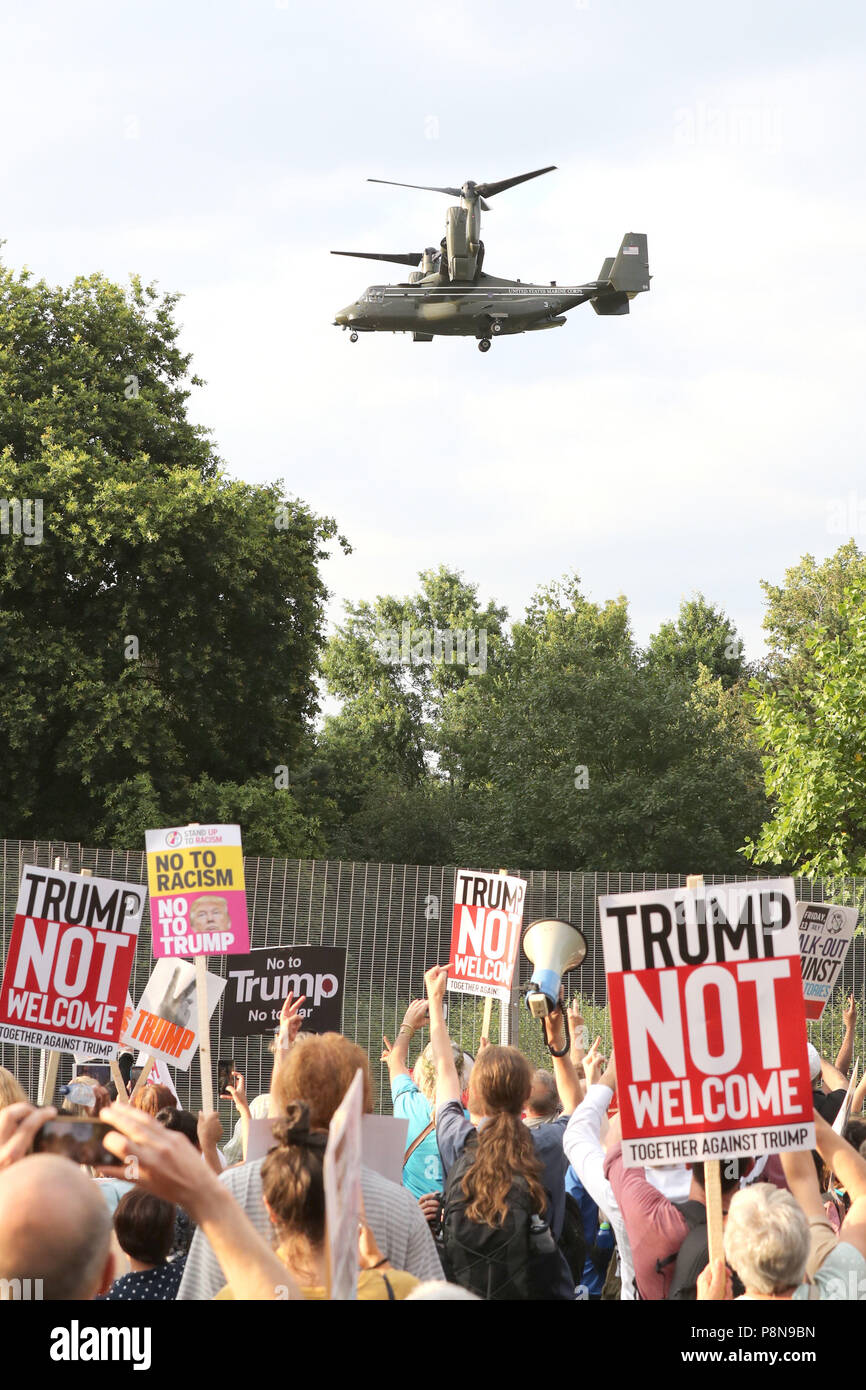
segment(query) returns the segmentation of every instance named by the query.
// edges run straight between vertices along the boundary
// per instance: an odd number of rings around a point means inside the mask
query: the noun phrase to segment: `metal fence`
[[[249,856],[244,859],[252,948],[300,945],[341,946],[348,950],[342,1031],[369,1052],[380,1111],[390,1109],[386,1068],[380,1065],[383,1032],[393,1039],[408,1001],[423,994],[423,973],[431,965],[448,961],[455,867],[287,860]],[[556,872],[511,868],[528,881],[523,923],[546,917],[562,917],[582,929],[589,946],[586,963],[566,983],[583,998],[588,1025],[601,1033],[606,1049],[610,1040],[596,900],[601,894],[678,887],[686,874]],[[2,901],[0,905],[0,961],[6,957],[22,864],[50,867],[58,856],[69,861],[70,870],[90,869],[96,876],[146,882],[144,852],[89,849],[70,843],[2,841]],[[250,1099],[268,1089],[272,1061],[267,1037],[235,1038],[221,1034],[222,1004],[211,1022],[211,1059],[232,1058],[245,1077]],[[842,1036],[841,999],[852,992],[862,1007],[866,993],[866,951],[863,934],[857,934],[845,964],[843,982],[820,1024],[812,1026],[813,1040],[824,1055],[834,1056]],[[540,1065],[545,1058],[539,1027],[519,1004],[519,988],[529,980],[531,966],[522,954],[510,1008],[494,1007],[493,1034],[515,1042]],[[467,995],[450,995],[449,1031],[469,1052],[476,1052],[484,1002]],[[804,900],[864,903],[866,880],[836,880],[833,885],[797,878],[797,897]],[[14,1073],[33,1099],[37,1094],[39,1051],[0,1044],[0,1063]],[[131,993],[137,1001],[153,968],[147,911],[138,944]],[[196,1111],[201,1103],[197,1056],[188,1072],[174,1073],[181,1104]],[[231,957],[211,957],[208,969],[225,976]],[[59,1083],[69,1080],[73,1066],[72,1054],[62,1054]],[[731,876],[704,875],[707,884],[733,881]],[[230,1102],[220,1102],[224,1122],[232,1120]],[[864,1056],[860,1022],[854,1052]]]

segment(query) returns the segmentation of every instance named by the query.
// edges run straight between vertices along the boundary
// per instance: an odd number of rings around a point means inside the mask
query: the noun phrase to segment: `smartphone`
[[[93,1166],[117,1166],[119,1158],[104,1148],[103,1139],[113,1126],[87,1117],[59,1116],[45,1122],[34,1137],[33,1152],[53,1153],[68,1157],[74,1162]]]
[[[227,1086],[233,1086],[235,1077],[235,1064],[234,1059],[228,1060],[219,1059],[218,1062],[218,1097],[231,1099],[226,1089]]]

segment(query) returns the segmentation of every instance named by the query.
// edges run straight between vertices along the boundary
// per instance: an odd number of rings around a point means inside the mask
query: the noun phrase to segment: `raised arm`
[[[863,1109],[864,1099],[866,1099],[866,1069],[864,1073],[857,1085],[852,1098],[851,1119],[861,1115]]]
[[[847,1090],[848,1082],[847,1077],[825,1058],[822,1058],[822,1079],[830,1092],[838,1089]]]
[[[811,1151],[804,1150],[793,1152],[783,1152],[780,1156],[787,1185],[809,1222],[826,1219],[825,1212],[816,1170]]]
[[[817,1112],[815,1118],[816,1135],[818,1150],[825,1162],[848,1192],[851,1204],[842,1224],[839,1241],[853,1245],[866,1258],[866,1160],[825,1121]]]
[[[391,1083],[400,1075],[409,1074],[408,1061],[409,1046],[414,1035],[423,1025],[429,1014],[429,1005],[426,999],[412,1000],[405,1013],[402,1024],[392,1047],[382,1054],[382,1059],[387,1062]]]
[[[434,966],[425,973],[425,985],[429,1002],[430,1036],[431,1048],[436,1069],[436,1104],[437,1110],[449,1102],[461,1100],[461,1087],[454,1061],[453,1053],[444,1017],[444,1002],[448,971],[448,966]]]
[[[584,1097],[585,1088],[573,1062],[571,1054],[560,1056],[552,1055],[553,1072],[564,1114],[570,1115],[577,1109]],[[547,1033],[551,1046],[558,1052],[565,1050],[566,1039],[561,999],[557,1009],[550,1013],[546,1021]]]
[[[843,1018],[845,1025],[845,1035],[835,1061],[835,1066],[838,1072],[847,1076],[851,1070],[856,1025],[857,1009],[855,998],[851,995],[843,1012]]]

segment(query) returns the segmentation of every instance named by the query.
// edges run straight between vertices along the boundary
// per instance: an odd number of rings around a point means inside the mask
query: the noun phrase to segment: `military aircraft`
[[[445,236],[438,247],[402,254],[337,251],[331,253],[416,267],[404,283],[369,286],[357,300],[336,314],[335,325],[349,331],[352,343],[364,332],[410,332],[415,342],[431,342],[435,336],[465,336],[477,338],[479,351],[489,351],[494,336],[515,334],[563,326],[566,312],[588,300],[598,315],[606,316],[627,314],[632,297],[650,288],[647,237],[641,233],[626,233],[616,256],[605,259],[597,280],[580,285],[528,284],[483,273],[484,244],[480,236],[481,211],[490,211],[486,200],[514,186],[554,170],[554,165],[507,179],[482,183],[467,181],[460,188],[412,185],[374,178],[367,181],[433,191],[460,198],[460,204],[447,209]]]

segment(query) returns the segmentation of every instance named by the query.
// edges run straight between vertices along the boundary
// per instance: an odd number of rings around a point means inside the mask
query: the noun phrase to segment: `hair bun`
[[[302,1102],[291,1102],[287,1108],[286,1115],[272,1123],[272,1131],[278,1147],[284,1149],[300,1146],[323,1153],[326,1147],[328,1137],[327,1133],[311,1131],[309,1106]]]
[[[287,1147],[294,1144],[302,1143],[310,1136],[309,1108],[304,1102],[292,1102],[288,1107],[284,1117],[273,1122],[272,1127],[273,1135],[280,1147]]]

